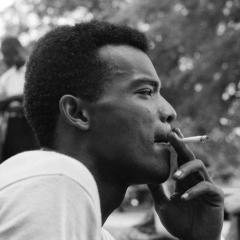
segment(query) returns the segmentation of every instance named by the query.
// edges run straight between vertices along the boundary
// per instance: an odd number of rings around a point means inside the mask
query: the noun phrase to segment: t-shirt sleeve
[[[97,216],[95,204],[93,200],[86,190],[73,180],[63,175],[37,176],[25,179],[11,185],[0,191],[0,239],[17,240],[24,240],[28,239],[35,240],[98,240],[103,239],[102,234],[101,223]]]
[[[0,100],[2,100],[7,97],[7,95],[5,87],[6,77],[4,73],[0,78]]]
[[[106,230],[103,228],[102,229],[101,238],[102,236],[101,240],[115,240],[111,234]]]

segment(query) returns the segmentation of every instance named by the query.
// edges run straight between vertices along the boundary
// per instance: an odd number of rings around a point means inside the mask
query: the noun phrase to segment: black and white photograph
[[[240,0],[0,0],[0,240],[240,240]]]

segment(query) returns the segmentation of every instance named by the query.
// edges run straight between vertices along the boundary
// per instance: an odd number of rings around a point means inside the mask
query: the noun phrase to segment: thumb
[[[148,184],[148,186],[150,190],[154,200],[155,204],[160,205],[162,205],[169,201],[169,199],[166,195],[164,191],[163,186],[160,184]]]

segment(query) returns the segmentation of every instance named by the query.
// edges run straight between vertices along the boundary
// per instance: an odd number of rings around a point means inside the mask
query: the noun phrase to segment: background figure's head
[[[59,27],[47,34],[39,40],[34,49],[27,64],[25,94],[25,110],[27,118],[29,122],[36,134],[40,144],[43,147],[52,147],[54,142],[56,126],[59,114],[59,101],[62,96],[66,94],[70,94],[90,102],[97,100],[101,95],[110,72],[110,66],[99,58],[98,50],[103,46],[111,44],[116,45],[128,45],[139,49],[144,52],[148,49],[146,37],[137,31],[125,26],[118,26],[103,22],[92,21],[87,23],[77,24],[74,26],[65,26]]]
[[[25,64],[27,54],[25,49],[17,38],[12,36],[8,36],[3,39],[1,45],[1,50],[3,55],[3,59],[5,63],[8,67],[16,66],[18,68]]]

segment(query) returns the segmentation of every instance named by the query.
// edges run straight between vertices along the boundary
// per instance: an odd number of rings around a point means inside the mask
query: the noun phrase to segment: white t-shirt
[[[14,66],[9,69],[1,76],[0,81],[0,99],[3,99],[7,97],[11,97],[16,95],[20,95],[23,94],[25,77],[25,73],[26,69],[25,65],[18,69]]]
[[[78,161],[70,157],[54,152],[37,150],[20,153],[3,162],[0,166],[0,240],[27,240],[25,239],[37,240],[113,240],[113,237],[102,227],[99,195],[96,183],[92,175],[86,167]]]

